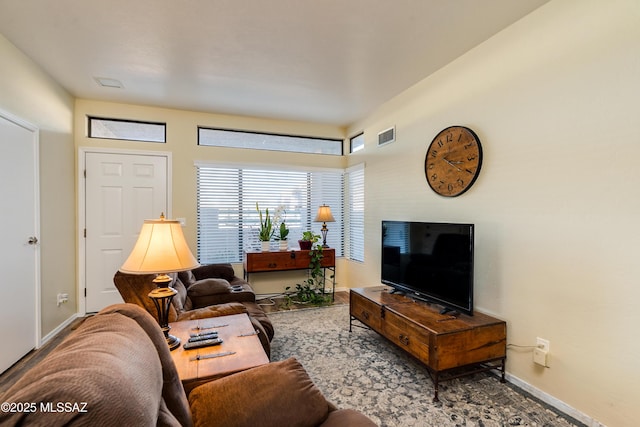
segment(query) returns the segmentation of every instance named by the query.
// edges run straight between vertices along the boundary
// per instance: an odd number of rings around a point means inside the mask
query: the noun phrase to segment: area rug
[[[338,306],[268,313],[276,332],[271,349],[272,362],[294,356],[301,362],[315,383],[327,398],[340,408],[351,408],[361,411],[382,427],[433,426],[470,426],[477,427],[512,426],[559,427],[584,425],[541,402],[509,383],[501,383],[498,377],[489,373],[481,373],[440,383],[439,395],[440,402],[432,402],[434,387],[426,368],[373,331],[356,326],[349,332],[349,305]]]

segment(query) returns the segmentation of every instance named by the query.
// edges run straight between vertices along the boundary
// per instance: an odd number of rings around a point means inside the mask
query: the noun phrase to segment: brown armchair
[[[176,273],[170,275],[174,279],[171,285],[178,293],[173,299],[169,312],[169,322],[181,321],[223,316],[234,314],[247,313],[256,330],[267,355],[270,356],[270,342],[274,334],[273,326],[264,312],[255,302],[255,296],[247,282],[248,291],[234,292],[227,280],[220,277],[211,277],[205,278],[200,270],[201,280],[196,280],[192,272],[184,272],[179,274],[187,280],[191,292]],[[136,275],[119,272],[114,275],[114,283],[125,302],[135,304],[143,308],[158,320],[157,311],[152,301],[147,294],[157,286],[152,281],[155,275]],[[209,273],[213,274],[220,271],[210,267]],[[253,297],[246,295],[249,290]],[[220,270],[228,272],[225,268],[221,267]],[[235,294],[238,298],[233,300]]]

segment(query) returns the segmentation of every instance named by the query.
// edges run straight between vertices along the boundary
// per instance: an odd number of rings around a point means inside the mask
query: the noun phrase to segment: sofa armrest
[[[196,388],[188,395],[195,426],[221,425],[226,427],[256,425],[263,427],[302,426],[317,426],[324,422],[335,407],[327,401],[312,381],[300,363],[294,357],[284,361],[271,363],[210,382]]]
[[[227,303],[204,307],[183,312],[178,315],[177,321],[182,321],[200,319],[230,315],[237,314],[247,313],[247,309],[242,303]]]

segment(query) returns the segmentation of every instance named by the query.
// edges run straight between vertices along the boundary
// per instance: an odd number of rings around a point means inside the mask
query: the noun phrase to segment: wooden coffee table
[[[179,338],[181,342],[179,347],[171,352],[173,359],[187,395],[197,386],[206,382],[254,367],[269,363],[269,359],[264,350],[253,326],[247,314],[238,314],[234,315],[170,323],[171,329],[171,334]],[[220,345],[186,350],[182,347],[188,340],[191,334],[210,332],[216,330],[223,341]]]

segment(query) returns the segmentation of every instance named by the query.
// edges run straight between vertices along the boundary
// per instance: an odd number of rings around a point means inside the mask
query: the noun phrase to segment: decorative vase
[[[280,251],[284,251],[288,250],[288,241],[286,240],[280,240],[279,243],[279,249]]]
[[[261,241],[261,249],[263,252],[267,252],[270,251],[270,241]]]
[[[313,242],[309,241],[298,240],[299,244],[301,250],[310,250]]]

